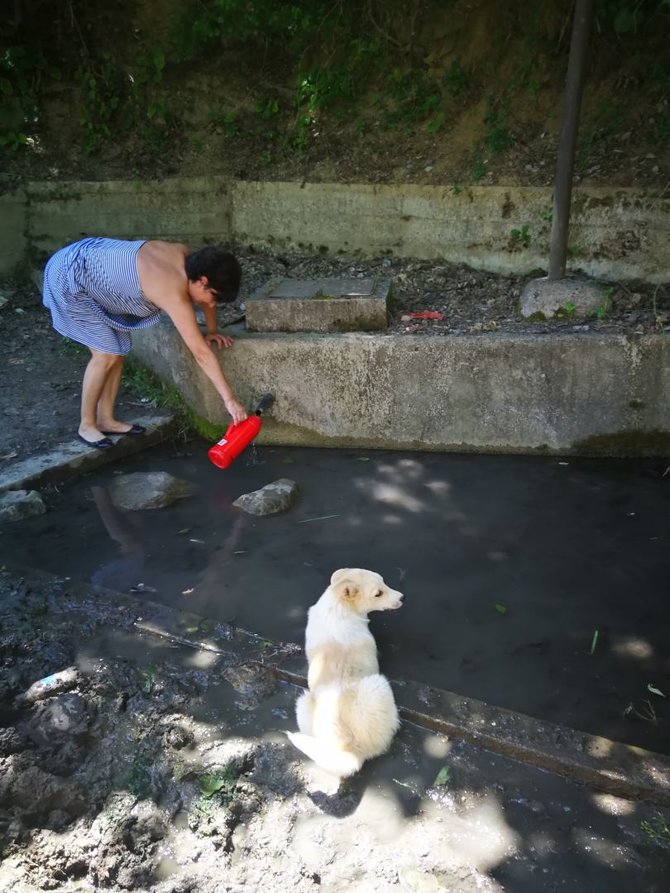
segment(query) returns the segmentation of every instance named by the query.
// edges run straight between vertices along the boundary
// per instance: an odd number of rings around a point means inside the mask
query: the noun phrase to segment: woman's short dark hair
[[[225,303],[233,302],[237,297],[239,290],[241,278],[241,267],[236,257],[230,252],[219,246],[206,246],[187,255],[185,259],[185,269],[188,279],[193,282],[205,276],[218,302]]]

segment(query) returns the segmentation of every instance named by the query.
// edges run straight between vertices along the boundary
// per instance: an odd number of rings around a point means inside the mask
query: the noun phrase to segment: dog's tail
[[[312,736],[299,733],[286,732],[287,736],[292,744],[312,759],[315,763],[333,774],[343,778],[354,774],[359,771],[363,763],[363,759],[350,751],[343,751]]]

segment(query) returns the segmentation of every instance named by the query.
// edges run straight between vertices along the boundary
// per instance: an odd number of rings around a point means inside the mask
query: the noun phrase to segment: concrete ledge
[[[175,419],[170,416],[137,418],[137,422],[147,428],[145,434],[133,437],[119,437],[113,449],[103,451],[91,448],[77,440],[61,444],[46,452],[34,455],[15,463],[0,474],[0,493],[10,490],[38,488],[50,483],[67,480],[124,457],[134,454],[165,440],[174,429]]]
[[[402,718],[423,727],[479,745],[486,749],[625,798],[645,800],[662,805],[670,805],[670,758],[666,756],[497,707],[472,698],[410,682],[406,684],[395,683],[394,690]]]
[[[233,327],[235,347],[219,354],[224,372],[241,400],[249,405],[262,393],[271,392],[277,398],[260,435],[259,443],[316,446],[514,453],[548,453],[621,456],[665,456],[670,450],[670,341],[663,335],[627,336],[581,333],[558,335],[407,336],[364,334],[321,335],[249,334]],[[228,423],[222,402],[167,320],[135,337],[136,355],[165,381],[177,387],[197,414],[223,429]]]

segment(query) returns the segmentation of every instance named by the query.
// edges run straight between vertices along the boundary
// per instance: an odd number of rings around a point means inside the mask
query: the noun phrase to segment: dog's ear
[[[358,585],[349,575],[349,568],[344,568],[334,572],[331,578],[331,586],[337,596],[345,600],[352,600],[357,596],[359,589]]]
[[[333,572],[330,582],[331,586],[336,586],[340,580],[344,579],[349,573],[350,568],[342,568]]]

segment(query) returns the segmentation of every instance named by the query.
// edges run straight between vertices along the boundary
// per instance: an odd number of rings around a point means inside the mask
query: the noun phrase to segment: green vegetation
[[[128,792],[139,798],[145,798],[149,796],[152,788],[152,782],[151,771],[154,760],[153,755],[148,753],[143,745],[139,745],[133,752],[132,760],[125,778],[125,786]]]
[[[233,798],[235,790],[241,771],[238,765],[232,763],[227,765],[218,771],[201,775],[198,780],[200,791],[203,798],[207,800],[212,799],[215,795],[225,803],[230,802]]]
[[[521,228],[513,228],[510,233],[513,246],[522,245],[525,250],[530,246],[531,238],[528,224],[524,224]]]
[[[176,387],[167,386],[152,372],[144,366],[129,358],[124,366],[122,383],[146,405],[167,409],[177,417],[178,427],[177,436],[181,439],[185,439],[194,432],[199,433],[209,439],[216,440],[220,435],[220,429],[213,430],[214,426],[200,419],[186,403],[181,394]]]
[[[650,821],[644,820],[640,823],[641,830],[654,842],[670,846],[670,827],[661,813],[657,812],[654,818]]]
[[[177,388],[166,387],[157,376],[146,367],[129,358],[124,365],[123,376],[123,384],[134,394],[149,404],[160,407],[166,407],[179,412],[183,407],[183,400]]]
[[[79,357],[88,356],[88,349],[83,345],[66,337],[61,337],[57,343],[57,350],[60,355],[66,357]]]
[[[571,302],[567,302],[564,307],[559,307],[556,311],[554,316],[558,319],[567,319],[573,317],[576,309],[575,305]]]
[[[591,311],[590,315],[600,320],[603,320],[611,310],[613,305],[612,296],[615,290],[615,286],[610,286],[604,289],[602,299],[598,307]]]
[[[267,158],[274,152],[295,153],[307,150],[321,131],[325,115],[365,133],[367,126],[443,136],[460,109],[477,107],[481,129],[470,149],[477,154],[472,178],[478,182],[484,175],[483,158],[511,150],[520,139],[513,122],[513,103],[520,92],[536,99],[546,87],[547,70],[562,70],[567,58],[571,1],[530,7],[519,0],[500,5],[484,5],[478,15],[490,19],[483,30],[490,35],[490,52],[471,55],[468,41],[477,37],[459,32],[454,0],[418,0],[410,5],[399,0],[292,0],[279,4],[271,0],[188,0],[163,4],[161,21],[144,8],[143,27],[135,28],[129,41],[124,17],[113,18],[103,0],[75,0],[55,6],[49,17],[29,15],[29,4],[17,2],[17,21],[0,35],[0,149],[10,153],[39,149],[45,106],[53,94],[68,93],[71,108],[76,108],[83,152],[92,156],[125,137],[134,141],[142,153],[159,156],[182,141],[201,147],[202,135],[191,132],[184,108],[174,99],[190,70],[217,73],[241,60],[253,111],[217,106],[215,96],[208,112],[210,127],[233,141],[258,133],[268,143]],[[670,91],[666,56],[645,47],[670,25],[670,0],[597,0],[594,35],[621,56],[637,53],[650,93],[661,106],[652,128],[656,139],[665,142],[670,135],[670,112],[662,106]],[[614,137],[623,120],[621,109],[609,102],[585,130],[580,143],[581,158],[587,160],[594,146]],[[496,71],[502,48],[514,40],[517,59],[511,69]],[[438,22],[445,33],[434,33]]]

